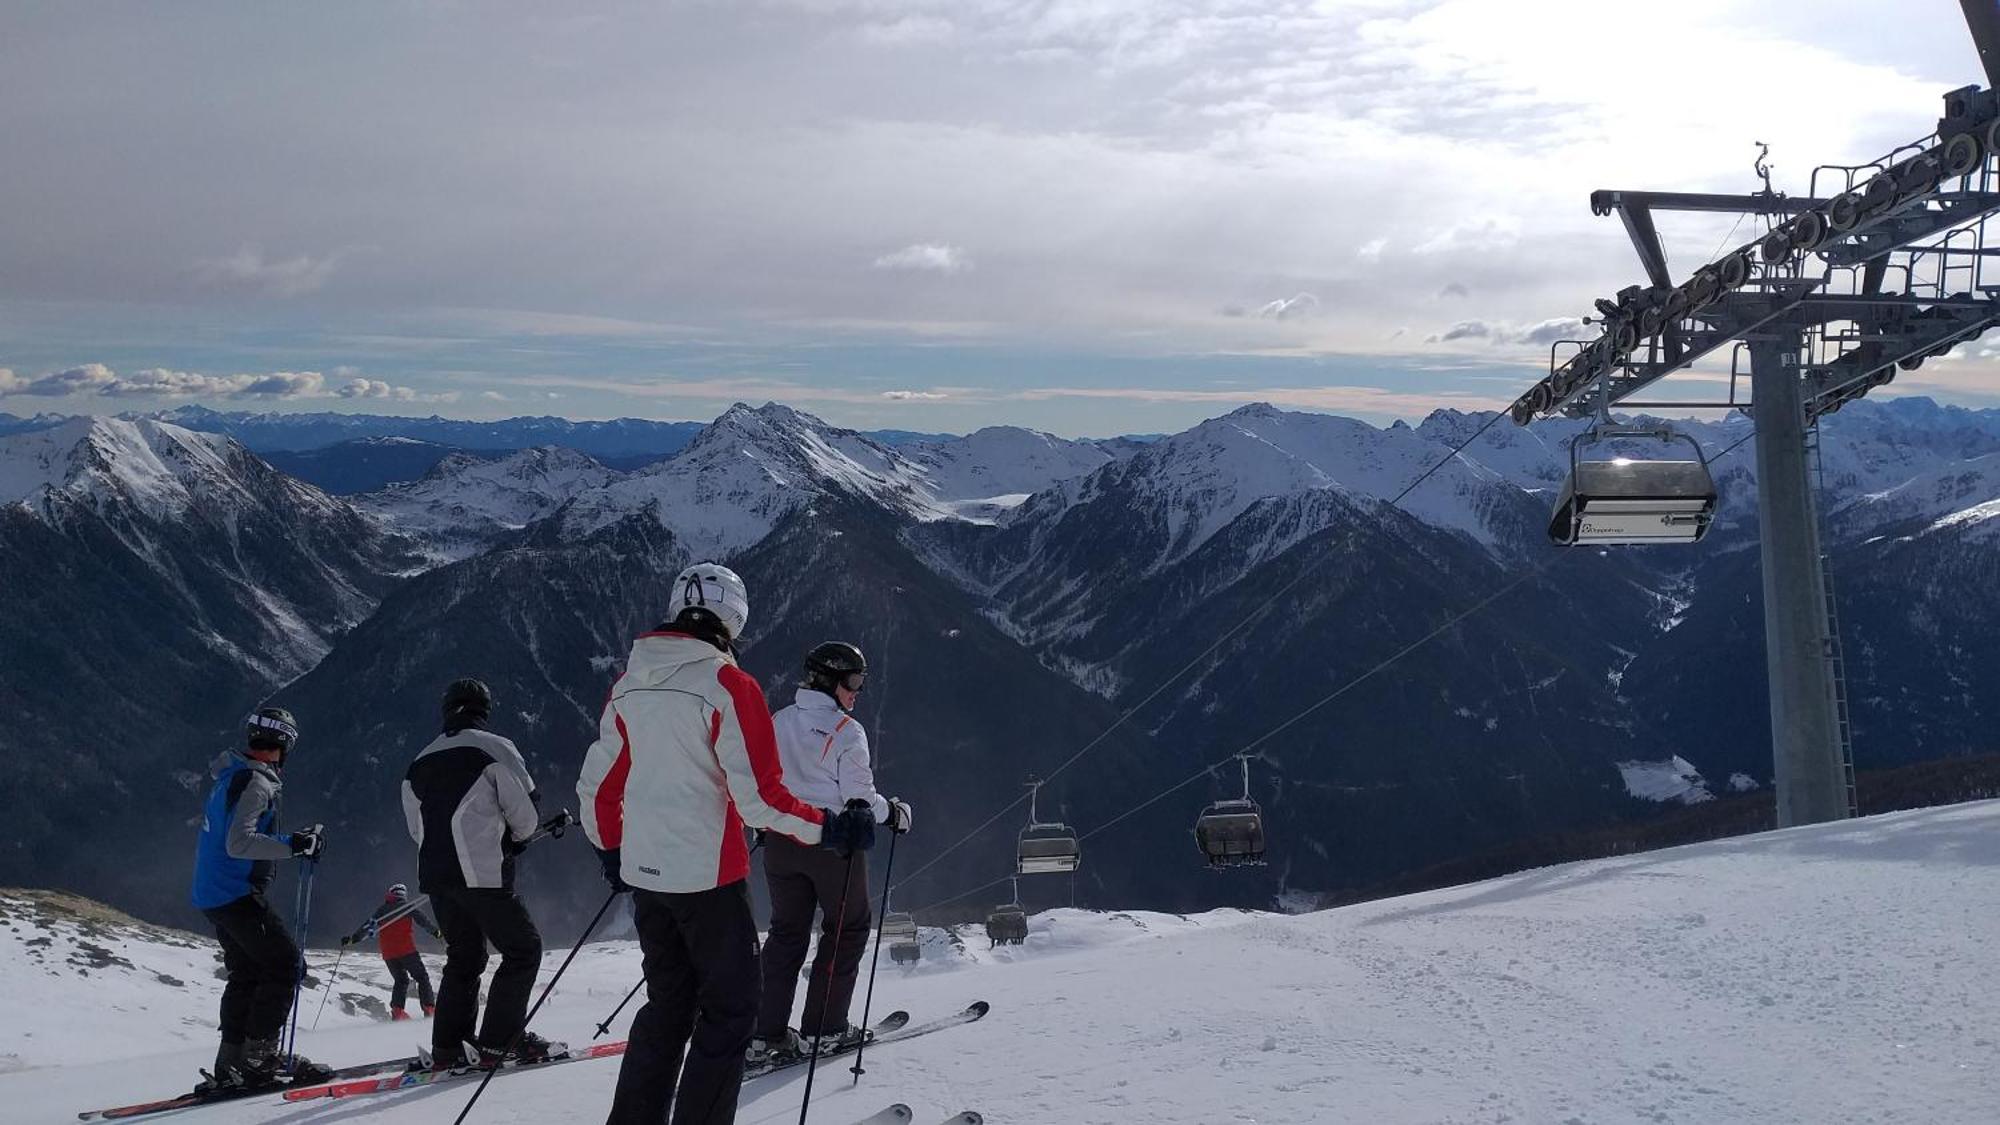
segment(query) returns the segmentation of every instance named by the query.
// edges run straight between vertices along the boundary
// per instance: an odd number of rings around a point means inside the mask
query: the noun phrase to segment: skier
[[[761,963],[762,995],[748,1058],[755,1065],[775,1056],[809,1053],[816,1044],[821,1053],[853,1046],[863,1032],[848,1023],[848,1012],[871,922],[866,860],[802,846],[780,835],[765,840],[764,865],[772,914]],[[804,662],[805,677],[792,704],[773,717],[782,772],[791,790],[805,802],[839,808],[856,802],[870,810],[874,820],[901,834],[911,826],[911,806],[898,799],[886,799],[875,790],[867,735],[851,713],[868,676],[865,658],[855,644],[830,640],[813,648]],[[788,1025],[800,969],[804,962],[815,908],[822,918],[821,934],[797,1034]]]
[[[392,976],[390,1010],[392,1022],[411,1019],[405,1007],[411,980],[416,982],[421,1010],[426,1017],[434,1016],[435,1000],[426,966],[416,947],[413,930],[419,925],[436,939],[444,938],[441,929],[411,901],[406,884],[396,883],[389,888],[384,901],[362,925],[341,940],[341,946],[356,944],[372,934],[377,938],[379,951]]]
[[[276,828],[283,762],[300,735],[290,712],[274,707],[260,709],[246,719],[246,747],[220,755],[212,770],[214,782],[206,800],[195,860],[191,902],[213,923],[222,951],[226,976],[219,1016],[221,1042],[212,1072],[196,1089],[199,1094],[235,1087],[263,1088],[289,1081],[302,1085],[327,1080],[332,1071],[300,1055],[283,1056],[278,1041],[306,967],[300,950],[266,899],[276,861],[292,858],[317,859],[323,847],[322,835],[314,828],[280,835]]]
[[[419,888],[431,898],[446,946],[446,961],[437,998],[433,1030],[433,1067],[439,1070],[499,1066],[512,1043],[517,1061],[536,1062],[548,1058],[551,1045],[537,1034],[524,1031],[525,1015],[542,952],[541,936],[513,888],[515,858],[537,827],[535,786],[514,743],[486,729],[493,697],[484,682],[468,678],[452,682],[441,697],[443,732],[420,751],[406,772],[402,796],[408,830],[419,847]],[[480,980],[488,959],[488,943],[502,955],[476,1036]],[[466,1046],[475,1047],[477,1057],[467,1057]]]
[[[861,850],[873,845],[874,815],[865,807],[837,813],[801,802],[784,785],[769,713],[757,683],[739,668],[732,654],[749,616],[742,579],[723,566],[703,562],[681,572],[671,596],[669,621],[637,639],[602,714],[599,737],[587,751],[578,783],[584,826],[614,891],[632,891],[648,999],[633,1020],[608,1121],[612,1125],[664,1125],[673,1106],[672,1125],[725,1125],[734,1119],[759,990],[757,936],[747,885],[749,866],[745,822],[798,840],[802,845]]]

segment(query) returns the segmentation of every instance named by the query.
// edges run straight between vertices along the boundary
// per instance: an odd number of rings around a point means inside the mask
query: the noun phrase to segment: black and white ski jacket
[[[534,785],[520,752],[510,740],[476,726],[446,731],[420,751],[405,774],[402,796],[408,831],[419,847],[419,888],[426,893],[458,888],[511,888],[514,864],[511,843],[526,840],[538,827]]]

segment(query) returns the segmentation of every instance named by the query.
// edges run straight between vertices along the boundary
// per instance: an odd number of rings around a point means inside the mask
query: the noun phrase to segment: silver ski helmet
[[[670,597],[669,618],[671,622],[717,628],[731,644],[740,640],[749,617],[747,590],[741,578],[730,569],[715,563],[705,562],[688,567],[677,577]]]

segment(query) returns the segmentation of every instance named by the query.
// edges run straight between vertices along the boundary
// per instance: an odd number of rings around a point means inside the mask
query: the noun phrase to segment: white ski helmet
[[[740,639],[748,620],[749,610],[746,588],[740,577],[731,570],[718,564],[704,562],[688,567],[677,577],[670,607],[670,618],[689,608],[704,609],[715,616],[732,642]]]

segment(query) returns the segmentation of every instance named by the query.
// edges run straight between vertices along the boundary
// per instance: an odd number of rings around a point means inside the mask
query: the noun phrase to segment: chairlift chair
[[[1243,794],[1240,798],[1217,801],[1205,808],[1196,821],[1194,834],[1206,861],[1213,868],[1261,865],[1265,862],[1265,835],[1260,806],[1250,797],[1248,754],[1237,754],[1242,769]]]
[[[1717,507],[1717,489],[1698,441],[1667,426],[1633,427],[1611,423],[1607,416],[1571,441],[1571,470],[1554,507],[1549,528],[1550,540],[1559,545],[1697,543],[1710,527]],[[1654,438],[1665,444],[1685,441],[1694,453],[1693,460],[1618,458],[1586,461],[1579,456],[1585,447],[1620,438]]]
[[[1075,872],[1080,864],[1080,844],[1074,830],[1062,822],[1040,822],[1036,812],[1039,781],[1030,781],[1031,807],[1029,822],[1020,832],[1017,845],[1017,875]]]
[[[884,915],[881,930],[881,941],[888,944],[892,961],[897,964],[914,963],[922,959],[917,928],[912,914],[905,912],[891,912]]]
[[[1026,911],[1020,902],[1017,877],[1012,881],[1013,895],[1009,903],[997,906],[987,918],[986,930],[991,948],[1004,944],[1024,945],[1028,931]]]

